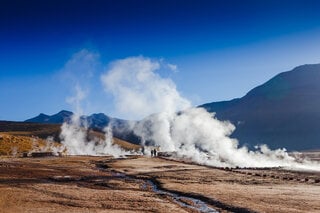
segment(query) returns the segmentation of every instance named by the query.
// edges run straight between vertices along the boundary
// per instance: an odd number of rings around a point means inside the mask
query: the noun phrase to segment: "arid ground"
[[[223,169],[201,166],[167,159],[136,156],[117,159],[106,157],[75,156],[67,157],[23,158],[0,157],[0,212],[186,212],[211,211],[215,210],[221,212],[320,212],[320,173],[304,172],[294,172],[277,169]]]

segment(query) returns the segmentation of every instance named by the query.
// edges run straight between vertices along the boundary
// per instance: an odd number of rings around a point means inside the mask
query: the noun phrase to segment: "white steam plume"
[[[82,119],[83,111],[81,104],[86,98],[89,93],[88,83],[90,79],[94,74],[95,68],[99,64],[97,61],[97,55],[93,54],[86,50],[82,50],[74,55],[66,64],[62,71],[71,80],[70,82],[75,90],[75,95],[71,97],[67,98],[67,102],[72,105],[75,111],[70,120],[63,123],[60,136],[61,142],[69,155],[113,155],[115,158],[130,153],[125,151],[113,143],[113,138],[110,124],[104,129],[105,135],[105,139],[103,139],[96,137],[91,138],[88,134],[88,125],[84,119]],[[86,90],[82,89],[81,87],[83,80],[87,80],[86,85]]]
[[[201,108],[190,108],[190,102],[180,95],[176,89],[176,85],[169,79],[161,77],[156,71],[160,69],[161,62],[142,57],[131,57],[121,60],[115,61],[110,68],[101,78],[106,90],[114,95],[116,106],[120,112],[126,113],[131,117],[137,118],[146,115],[150,115],[134,125],[133,130],[142,140],[142,144],[146,141],[150,141],[155,145],[159,145],[162,151],[169,151],[176,152],[178,156],[189,158],[196,162],[204,164],[216,166],[265,167],[276,167],[280,166],[295,169],[307,169],[320,170],[320,163],[305,161],[301,162],[297,162],[295,158],[289,156],[285,149],[271,150],[265,145],[261,146],[255,151],[251,151],[244,147],[239,147],[237,140],[229,137],[235,128],[231,123],[217,120],[214,115]]]
[[[105,139],[98,138],[88,139],[88,129],[82,126],[79,117],[73,116],[72,120],[69,124],[65,122],[62,126],[62,130],[61,135],[62,143],[66,148],[68,155],[91,155],[95,156],[102,155],[111,155],[115,157],[123,156],[129,154],[133,154],[122,149],[122,148],[115,144],[113,144],[112,132],[110,126],[108,126],[104,129],[105,133]]]
[[[101,78],[107,92],[111,92],[114,96],[116,109],[128,119],[140,119],[153,113],[167,112],[172,113],[176,112],[178,110],[185,109],[191,106],[190,102],[179,94],[173,81],[168,78],[162,78],[156,71],[160,69],[161,63],[144,57],[132,57],[121,60],[118,60],[112,63],[108,73],[104,74]]]

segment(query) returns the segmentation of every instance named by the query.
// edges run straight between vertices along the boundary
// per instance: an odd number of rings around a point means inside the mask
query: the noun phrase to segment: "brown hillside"
[[[50,136],[54,138],[55,141],[59,141],[60,128],[60,124],[44,124],[32,123],[18,122],[4,121],[0,121],[0,132],[6,132],[12,134],[10,135],[23,136],[33,136],[45,139]]]
[[[61,146],[59,143],[51,141],[51,142],[42,139],[37,137],[23,136],[18,136],[7,133],[1,132],[0,135],[0,155],[2,155],[21,156],[23,152],[40,151],[52,152],[52,147],[57,147]]]
[[[37,150],[39,151],[44,150],[47,144],[46,139],[49,137],[53,137],[54,142],[54,146],[59,146],[60,140],[59,136],[61,131],[61,125],[57,124],[44,124],[32,123],[18,122],[4,121],[0,121],[0,155],[12,155],[16,154],[18,155],[24,152],[28,152],[32,150]],[[114,137],[114,143],[120,146],[126,150],[138,150],[141,146],[133,144]],[[102,139],[105,139],[104,133],[90,130],[88,132],[88,139],[92,139],[95,137]]]

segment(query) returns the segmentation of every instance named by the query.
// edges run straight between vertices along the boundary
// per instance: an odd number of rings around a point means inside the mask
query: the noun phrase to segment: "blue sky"
[[[98,66],[96,76],[90,79],[90,97],[84,113],[103,112],[112,116],[121,116],[114,113],[111,95],[104,93],[99,78],[99,72],[103,72],[111,61],[132,56],[141,56],[159,59],[178,66],[178,72],[160,71],[160,75],[172,78],[180,92],[195,105],[215,101],[226,100],[243,96],[252,88],[263,83],[278,73],[306,63],[320,63],[320,1],[296,0],[269,1],[263,0],[222,0],[218,1],[212,0],[164,0],[160,1],[152,0],[101,1],[95,0],[57,0],[53,1],[29,0],[2,0],[0,6],[0,120],[24,120],[40,113],[53,114],[63,109],[73,110],[66,100],[73,92],[72,83],[61,74],[66,64],[77,53],[84,50],[97,55]]]

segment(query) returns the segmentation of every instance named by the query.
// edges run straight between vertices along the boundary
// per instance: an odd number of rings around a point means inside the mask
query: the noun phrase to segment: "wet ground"
[[[320,174],[307,172],[292,172],[279,169],[225,169],[213,168],[164,159],[134,156],[123,159],[115,159],[108,157],[75,157],[22,158],[0,158],[0,212],[141,212],[275,212],[320,212]]]

